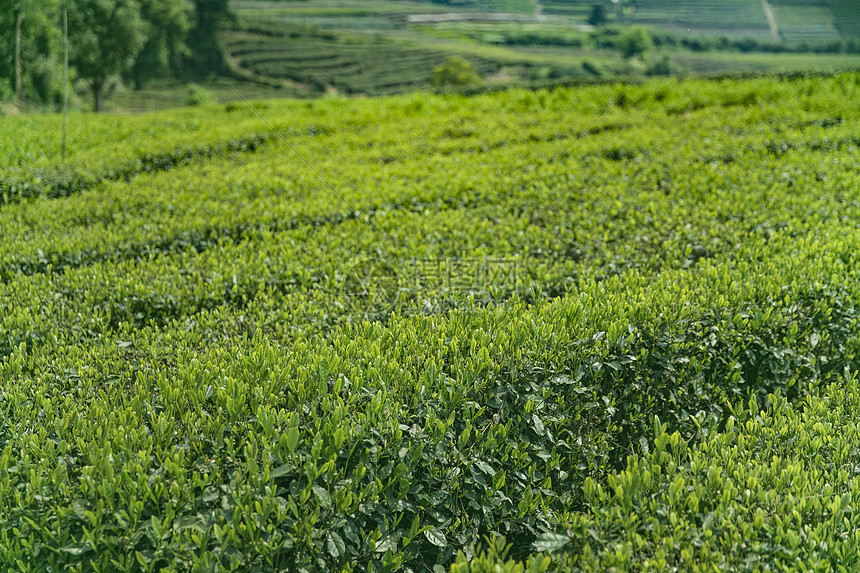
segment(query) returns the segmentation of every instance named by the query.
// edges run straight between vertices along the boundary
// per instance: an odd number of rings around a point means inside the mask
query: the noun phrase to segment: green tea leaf
[[[294,428],[290,428],[287,432],[286,437],[286,443],[287,447],[291,453],[294,452],[298,444],[299,438],[299,433],[298,429]]]
[[[336,532],[331,532],[327,534],[327,540],[326,545],[330,555],[335,558],[336,558],[346,553],[346,547],[342,538]]]
[[[475,465],[482,471],[490,476],[494,476],[496,472],[489,464],[483,461],[478,461]]]
[[[570,536],[549,532],[540,535],[534,542],[535,547],[540,551],[544,551],[551,552],[561,548],[568,544],[571,540]]]
[[[425,530],[424,533],[425,537],[434,545],[438,547],[446,547],[448,544],[447,540],[443,532],[437,528],[431,528],[433,529]]]
[[[279,478],[284,476],[291,472],[295,468],[290,464],[283,464],[270,471],[270,478],[273,479]]]

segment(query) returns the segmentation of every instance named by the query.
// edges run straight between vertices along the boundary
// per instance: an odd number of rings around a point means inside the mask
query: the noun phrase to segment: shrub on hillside
[[[678,73],[680,71],[674,63],[670,59],[668,56],[664,55],[663,56],[651,62],[648,66],[645,73],[650,76],[669,76]]]
[[[624,31],[618,38],[616,42],[616,46],[622,53],[625,58],[629,58],[641,56],[648,52],[653,46],[653,41],[649,32],[644,28],[640,26],[631,26]]]
[[[439,88],[450,87],[467,87],[479,85],[484,82],[474,69],[471,63],[459,56],[453,56],[446,61],[435,68],[431,80],[431,84],[435,87]]]
[[[196,84],[193,83],[188,86],[188,96],[186,100],[186,105],[191,106],[200,106],[217,102],[216,98],[212,92]]]

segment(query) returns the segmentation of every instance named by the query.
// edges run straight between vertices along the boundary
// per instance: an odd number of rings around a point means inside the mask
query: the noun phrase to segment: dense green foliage
[[[59,2],[55,0],[0,0],[0,81],[0,102],[13,95],[22,100],[27,93],[32,98],[43,101],[54,101],[60,96],[59,79],[57,54],[61,52],[61,30],[56,24]]]
[[[225,66],[224,59],[224,51],[219,34],[225,23],[233,19],[228,0],[194,0],[195,9],[194,14],[194,25],[188,38],[188,42],[191,49],[190,71],[194,76],[203,77],[210,73],[223,71]]]
[[[378,99],[260,102],[257,109],[289,141],[289,147],[248,108],[231,104],[129,118],[75,117],[67,170],[58,167],[57,117],[16,117],[0,123],[0,309],[0,555],[0,568],[28,571],[430,570],[665,569],[770,567],[774,569],[847,563],[856,532],[857,385],[860,218],[857,120],[860,74],[714,81],[663,80],[630,87],[594,125],[622,86],[503,92],[476,96],[416,94]]]
[[[856,509],[860,494],[854,474],[858,459],[857,409],[860,405],[860,392],[855,377],[830,386],[793,407],[783,396],[770,395],[768,409],[760,410],[756,402],[738,404],[728,417],[724,432],[714,433],[693,447],[655,418],[654,438],[643,456],[631,456],[624,470],[610,475],[606,485],[586,481],[587,517],[570,524],[567,532],[545,535],[537,543],[538,547],[556,552],[554,563],[548,556],[534,557],[524,564],[505,559],[504,538],[493,540],[488,551],[469,561],[463,554],[451,569],[458,572],[562,570],[605,571],[723,570],[778,569],[787,571],[852,570],[859,544]]]
[[[147,40],[145,25],[141,13],[139,2],[131,0],[73,0],[69,14],[70,42],[70,61],[81,78],[88,81],[94,98],[94,111],[103,111],[108,79],[121,73],[130,67],[130,63],[134,62]]]
[[[58,100],[61,88],[63,49],[63,8],[68,10],[70,60],[73,78],[87,83],[92,93],[95,111],[103,111],[106,99],[121,78],[129,81],[138,89],[154,78],[176,75],[202,76],[223,70],[224,55],[219,36],[222,26],[233,17],[225,0],[198,0],[192,3],[169,0],[70,0],[64,3],[54,0],[1,0],[0,5],[0,79],[11,79],[10,86],[0,85],[0,100],[6,99],[8,87],[20,101],[47,102]]]
[[[124,70],[124,74],[131,82],[136,89],[141,89],[145,83],[153,79],[181,72],[185,64],[185,59],[193,54],[186,44],[186,39],[191,25],[189,21],[189,12],[186,5],[168,0],[141,0],[141,14],[144,24],[146,40],[141,50],[137,55],[131,67]]]
[[[436,67],[431,78],[431,84],[436,87],[442,88],[447,87],[467,87],[482,84],[482,79],[475,71],[473,66],[466,60],[458,56],[454,56],[442,64]]]

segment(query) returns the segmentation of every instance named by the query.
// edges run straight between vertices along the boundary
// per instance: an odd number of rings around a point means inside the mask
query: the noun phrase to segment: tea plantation
[[[136,116],[71,115],[67,162],[60,160],[61,118],[47,115],[4,118],[0,130],[0,571],[480,571],[853,570],[860,540],[860,386],[857,382],[860,297],[860,73],[740,80],[677,80],[463,96],[416,94],[385,98],[241,103]]]

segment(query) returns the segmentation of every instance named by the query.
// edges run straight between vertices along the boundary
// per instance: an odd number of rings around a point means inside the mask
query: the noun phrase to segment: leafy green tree
[[[664,55],[663,56],[650,64],[646,70],[646,75],[657,76],[670,76],[678,71],[675,65],[671,61],[668,56]]]
[[[601,3],[593,5],[587,22],[593,26],[599,26],[606,23],[607,19],[605,8]]]
[[[136,89],[141,89],[146,82],[154,78],[175,74],[181,71],[184,61],[190,54],[186,41],[190,26],[191,9],[189,5],[173,0],[140,0],[141,16],[144,21],[147,37],[146,41],[126,75]]]
[[[235,16],[229,7],[229,0],[194,0],[194,15],[193,24],[188,35],[188,46],[191,52],[187,70],[192,77],[201,77],[213,72],[218,72],[224,70],[225,54],[219,36],[219,32],[225,24],[235,20]]]
[[[623,31],[616,41],[616,46],[622,53],[625,58],[630,58],[645,55],[653,46],[653,40],[649,32],[643,26],[630,26]]]
[[[80,78],[88,81],[94,100],[94,110],[99,112],[104,110],[105,99],[110,95],[109,80],[130,69],[147,40],[147,25],[141,14],[141,6],[139,0],[69,0],[70,63],[74,66]]]
[[[9,86],[19,100],[31,99],[39,101],[48,101],[57,90],[56,81],[58,62],[56,55],[60,41],[60,33],[57,25],[59,0],[0,0],[0,77],[9,78],[11,82]]]
[[[482,79],[475,71],[471,63],[459,56],[453,56],[445,62],[434,69],[431,79],[431,84],[435,87],[466,87],[482,84]]]

